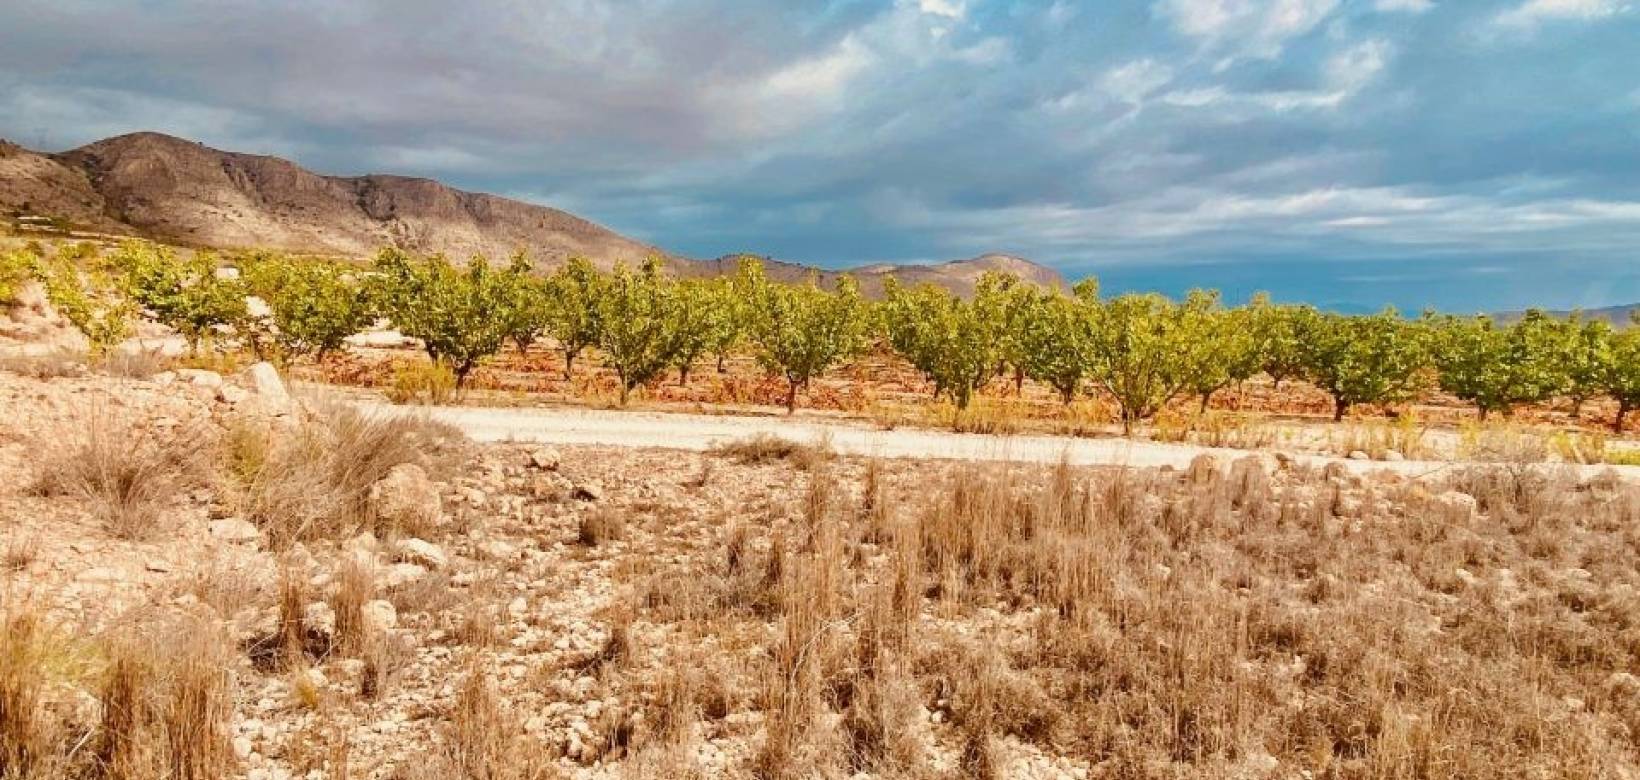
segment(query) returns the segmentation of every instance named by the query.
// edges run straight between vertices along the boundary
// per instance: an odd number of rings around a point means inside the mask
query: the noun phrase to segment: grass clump
[[[44,446],[43,460],[34,487],[40,495],[78,498],[94,506],[109,532],[122,539],[140,539],[154,533],[164,509],[181,491],[204,483],[215,440],[203,425],[185,425],[168,429],[145,428],[134,421],[100,408],[80,413],[71,430],[60,432],[58,438]]]
[[[827,442],[805,444],[773,434],[758,433],[752,435],[715,444],[708,450],[711,454],[730,459],[739,465],[759,465],[781,461],[789,462],[801,470],[809,470],[829,460],[835,455]]]

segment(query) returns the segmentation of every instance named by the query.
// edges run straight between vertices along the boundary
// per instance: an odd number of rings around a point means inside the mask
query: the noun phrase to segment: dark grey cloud
[[[1460,308],[1590,305],[1640,300],[1634,249],[1640,224],[1640,11],[1614,0],[1131,0],[1107,3],[941,0],[770,3],[741,0],[535,3],[321,2],[0,0],[0,134],[59,149],[123,131],[155,128],[230,148],[287,155],[321,171],[417,173],[566,208],[680,252],[705,257],[744,249],[823,264],[940,259],[1004,250],[1107,279],[1107,288],[1269,288],[1286,298]]]

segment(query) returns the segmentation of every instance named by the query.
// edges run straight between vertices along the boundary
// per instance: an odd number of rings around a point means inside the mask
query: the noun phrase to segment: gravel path
[[[700,451],[717,444],[758,434],[770,434],[801,442],[827,442],[832,449],[848,455],[922,459],[926,458],[1051,463],[1064,459],[1073,465],[1103,465],[1183,468],[1205,451],[1231,458],[1246,456],[1248,451],[1108,438],[1081,438],[1035,435],[982,435],[911,429],[881,430],[861,425],[804,418],[725,416],[654,412],[571,409],[521,409],[458,407],[403,407],[361,401],[359,407],[379,414],[424,414],[457,427],[474,440],[488,442],[510,441],[673,449]],[[1382,462],[1350,460],[1321,455],[1295,454],[1295,461],[1316,464],[1338,461],[1359,472],[1387,469],[1411,476],[1440,473],[1455,467],[1452,463],[1420,461]],[[1611,468],[1633,479],[1640,479],[1640,467],[1575,466],[1586,476]]]

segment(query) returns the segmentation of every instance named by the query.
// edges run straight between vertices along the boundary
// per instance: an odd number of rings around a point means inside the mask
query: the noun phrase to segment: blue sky
[[[829,266],[952,259],[1001,250],[1051,264],[1070,276],[1099,275],[1107,290],[1221,287],[1232,299],[1263,288],[1282,298],[1343,305],[1468,310],[1640,302],[1640,0],[1223,0],[776,2],[760,0],[501,2],[198,0],[0,0],[0,136],[58,150],[116,133],[153,128],[230,149],[284,155],[325,173],[413,173],[567,209],[678,253],[705,258],[743,250]]]

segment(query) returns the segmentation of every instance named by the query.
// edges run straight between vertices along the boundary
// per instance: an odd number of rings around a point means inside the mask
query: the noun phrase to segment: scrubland
[[[0,373],[0,537],[4,537],[0,593],[0,776],[157,778],[952,777],[1222,778],[1627,777],[1640,770],[1640,487],[1615,473],[1583,479],[1543,463],[1460,464],[1417,478],[1298,464],[1265,452],[1156,470],[849,458],[777,438],[737,441],[706,453],[470,443],[441,425],[278,399],[176,373],[148,379]]]

